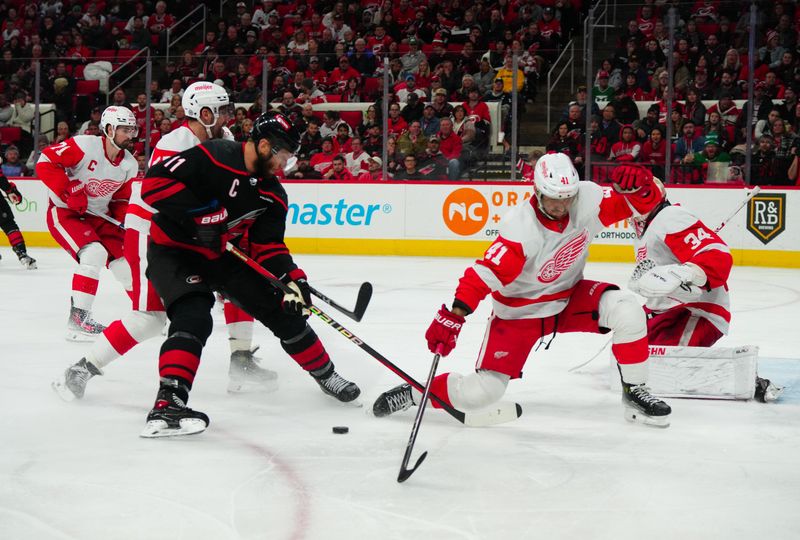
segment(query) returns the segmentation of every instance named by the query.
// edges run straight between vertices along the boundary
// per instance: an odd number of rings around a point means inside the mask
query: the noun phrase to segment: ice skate
[[[627,421],[657,427],[667,428],[670,424],[671,407],[663,401],[651,394],[648,387],[643,384],[637,385],[633,385],[623,382],[623,392],[622,401],[624,408],[624,416]]]
[[[410,384],[404,383],[393,388],[381,394],[376,400],[373,405],[373,414],[377,417],[382,417],[406,410],[414,405],[412,393],[412,388]]]
[[[188,435],[200,433],[206,429],[210,422],[207,414],[189,409],[181,395],[188,395],[188,388],[174,379],[161,379],[161,384],[154,407],[147,416],[146,427],[139,436],[146,438],[153,438]]]
[[[260,359],[253,354],[259,349],[256,346],[252,351],[248,350],[237,351],[231,354],[229,373],[228,393],[242,393],[255,391],[270,392],[277,390],[278,386],[278,374],[274,371],[260,367],[258,363]]]
[[[69,341],[93,341],[97,336],[105,330],[105,326],[92,319],[89,311],[72,306],[70,312],[68,323],[66,339]]]
[[[758,401],[764,403],[772,402],[777,400],[784,389],[783,387],[779,387],[767,379],[756,376],[756,384],[754,398]]]
[[[88,380],[97,375],[102,375],[102,371],[84,358],[83,357],[80,361],[66,369],[62,376],[57,380],[52,382],[52,387],[61,398],[65,401],[70,402],[74,400],[83,398]]]
[[[20,262],[26,269],[31,270],[37,269],[36,260],[29,255],[27,253],[25,249],[17,249],[18,246],[14,248],[14,251],[17,255]]]
[[[345,403],[354,401],[360,394],[360,389],[356,384],[345,379],[338,374],[334,369],[330,369],[329,373],[320,377],[314,376],[315,381],[318,383],[323,392],[335,398],[340,401]]]

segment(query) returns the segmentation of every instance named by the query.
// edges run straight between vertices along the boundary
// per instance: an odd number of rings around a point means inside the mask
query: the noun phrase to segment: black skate
[[[73,305],[70,311],[66,339],[70,341],[93,341],[98,335],[104,331],[106,327],[92,319],[89,311],[74,307]]]
[[[764,403],[776,401],[785,388],[779,387],[771,382],[769,379],[762,378],[757,376],[756,378],[754,399],[760,402]]]
[[[230,393],[239,393],[255,391],[270,392],[277,390],[278,386],[278,374],[274,371],[268,369],[262,368],[258,365],[259,358],[253,355],[258,350],[258,346],[251,351],[247,350],[233,352],[231,356],[229,372],[229,381],[227,391]]]
[[[29,270],[33,270],[37,268],[36,260],[29,256],[26,251],[24,247],[18,246],[14,248],[14,252],[16,253],[21,264]]]
[[[88,380],[97,375],[102,375],[102,371],[83,357],[79,362],[66,369],[61,378],[52,383],[52,387],[63,400],[69,402],[74,400],[83,398]]]
[[[639,385],[633,385],[623,382],[623,392],[622,401],[624,408],[624,416],[627,421],[658,427],[667,428],[670,423],[671,408],[663,401],[651,394],[648,387],[643,384]]]
[[[193,410],[187,407],[185,402],[179,394],[188,395],[188,388],[176,380],[162,378],[160,387],[154,407],[147,416],[147,424],[140,436],[146,438],[154,438],[195,434],[200,433],[206,429],[210,422],[208,416],[201,412]]]
[[[318,383],[323,392],[335,398],[341,402],[353,402],[360,394],[360,389],[356,384],[345,379],[338,374],[334,369],[330,369],[329,374],[318,377],[314,376],[315,381]]]
[[[373,405],[373,414],[377,417],[382,417],[406,410],[416,403],[413,402],[412,389],[410,384],[404,383],[393,388],[381,394],[376,400]]]

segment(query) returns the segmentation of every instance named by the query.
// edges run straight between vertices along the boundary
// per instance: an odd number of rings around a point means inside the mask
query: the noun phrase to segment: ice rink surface
[[[800,270],[735,268],[731,278],[733,329],[720,345],[756,344],[761,347],[760,373],[789,388],[777,404],[673,400],[672,427],[662,430],[625,423],[619,394],[608,389],[606,353],[576,374],[567,369],[590,358],[608,338],[583,334],[558,335],[549,350],[531,354],[522,380],[512,382],[505,397],[523,404],[524,415],[515,422],[489,428],[465,428],[440,411],[427,410],[412,460],[426,449],[430,456],[408,482],[398,485],[396,478],[416,409],[380,420],[368,414],[375,397],[401,380],[319,319],[311,319],[341,373],[361,386],[363,408],[342,405],[321,393],[316,384],[289,359],[262,326],[255,331],[263,365],[280,372],[280,389],[270,394],[227,395],[229,351],[221,310],[215,309],[215,323],[189,404],[211,416],[207,432],[185,438],[146,440],[138,437],[156,393],[158,339],[142,345],[106,368],[105,376],[91,380],[84,400],[64,404],[50,388],[51,379],[81,356],[88,346],[63,340],[73,263],[61,250],[33,249],[40,270],[23,271],[8,248],[2,248],[0,321],[2,366],[0,389],[0,539],[326,539],[703,539],[799,538],[800,521]],[[371,280],[376,290],[364,320],[357,324],[327,306],[319,305],[373,347],[419,379],[426,379],[431,359],[422,336],[439,304],[448,302],[468,259],[296,256],[316,288],[345,305],[352,305],[359,283]],[[470,371],[482,338],[489,301],[469,318],[455,352],[440,363],[440,370]],[[106,271],[95,307],[96,319],[108,324],[129,308],[127,297]],[[624,283],[633,265],[590,263],[585,277]],[[349,425],[349,435],[332,434],[334,425]]]

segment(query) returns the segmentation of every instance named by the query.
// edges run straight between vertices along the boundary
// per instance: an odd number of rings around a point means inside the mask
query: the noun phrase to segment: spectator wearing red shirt
[[[76,34],[73,39],[73,46],[67,50],[67,57],[72,60],[85,64],[92,55],[91,49],[83,45],[83,39],[80,34]]]
[[[641,163],[650,167],[654,175],[660,178],[664,178],[664,169],[666,158],[666,141],[660,128],[655,126],[650,133],[649,139],[643,144],[640,156]]]
[[[319,152],[311,156],[310,163],[312,168],[324,176],[332,166],[333,160],[337,155],[333,150],[333,137],[325,137],[322,141],[322,151]]]
[[[415,10],[408,0],[400,0],[398,6],[391,11],[396,24],[402,27],[413,21],[417,15]]]
[[[346,123],[342,122],[337,126],[336,135],[333,140],[333,151],[337,154],[345,154],[352,151],[352,145],[351,143],[352,139],[350,135],[350,128]]]
[[[620,139],[612,145],[609,160],[619,162],[630,162],[637,161],[641,150],[641,144],[636,140],[633,126],[626,124],[621,127],[620,132]]]
[[[448,175],[451,180],[457,180],[460,176],[461,164],[460,160],[463,147],[462,139],[453,131],[453,127],[452,120],[448,117],[440,118],[440,130],[437,135],[440,142],[440,150],[444,156],[448,159]]]
[[[543,39],[555,41],[557,43],[559,43],[561,39],[562,31],[560,23],[555,17],[555,13],[553,7],[548,6],[543,9],[542,17],[537,24],[541,35]]]
[[[357,179],[360,181],[380,181],[384,180],[382,172],[382,159],[374,155],[367,160],[368,170],[358,175]]]
[[[149,109],[151,126],[145,126],[148,109],[147,104],[147,96],[144,92],[137,95],[137,104],[131,108],[136,119],[140,135],[149,132],[154,126],[155,109],[151,106]]]
[[[329,86],[335,86],[343,89],[348,79],[354,77],[360,80],[361,75],[357,70],[350,66],[349,60],[345,55],[339,58],[338,63],[339,67],[333,69],[327,82],[328,82]]]
[[[400,116],[400,107],[398,103],[394,103],[389,106],[388,130],[388,134],[398,137],[409,128],[405,119]]]
[[[388,51],[390,45],[393,41],[391,37],[386,32],[385,27],[379,23],[375,26],[373,34],[367,38],[367,48],[370,49],[375,56],[379,56]]]
[[[470,88],[467,94],[467,101],[464,101],[462,104],[466,112],[467,116],[476,116],[481,120],[491,124],[491,117],[489,109],[485,102],[480,97],[480,90],[475,86],[474,88]]]
[[[345,167],[345,159],[340,153],[333,158],[331,167],[327,172],[323,174],[323,179],[338,181],[352,181],[354,178],[350,171]]]

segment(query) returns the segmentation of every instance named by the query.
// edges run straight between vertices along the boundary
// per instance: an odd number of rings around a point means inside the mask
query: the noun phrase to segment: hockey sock
[[[253,324],[254,318],[246,312],[226,299],[223,304],[224,308],[224,315],[229,334],[229,342],[232,353],[245,350],[248,351],[252,349]]]
[[[436,375],[431,385],[431,393],[436,395],[442,400],[449,405],[453,405],[450,399],[448,388],[449,386],[448,381],[453,374],[449,373]],[[412,389],[412,393],[415,403],[419,404],[423,394],[415,389]],[[443,408],[436,400],[430,400],[430,404],[435,408]]]
[[[332,365],[328,354],[318,337],[307,323],[304,329],[298,336],[281,342],[283,348],[295,361],[304,370],[310,372],[316,377],[328,370],[327,364]]]
[[[643,384],[647,381],[647,359],[649,354],[648,345],[648,339],[645,337],[632,342],[624,343],[612,343],[612,353],[617,361],[622,379],[626,383],[634,385]]]
[[[97,340],[86,356],[87,360],[96,366],[102,368],[140,343],[160,334],[166,320],[166,314],[162,312],[153,312],[131,311],[121,319],[113,322],[108,327]]]
[[[79,266],[73,276],[72,287],[72,294],[73,306],[86,311],[90,311],[98,288],[100,269],[106,262],[108,255],[104,247],[95,241],[83,247],[78,253]]]
[[[202,344],[196,337],[184,332],[176,332],[168,337],[161,348],[159,359],[159,374],[161,378],[176,378],[186,382],[190,390],[200,362],[200,357],[202,350]]]
[[[14,252],[19,255],[20,251],[25,254],[26,249],[23,237],[19,230],[15,229],[16,230],[7,231],[6,233],[10,244]]]

